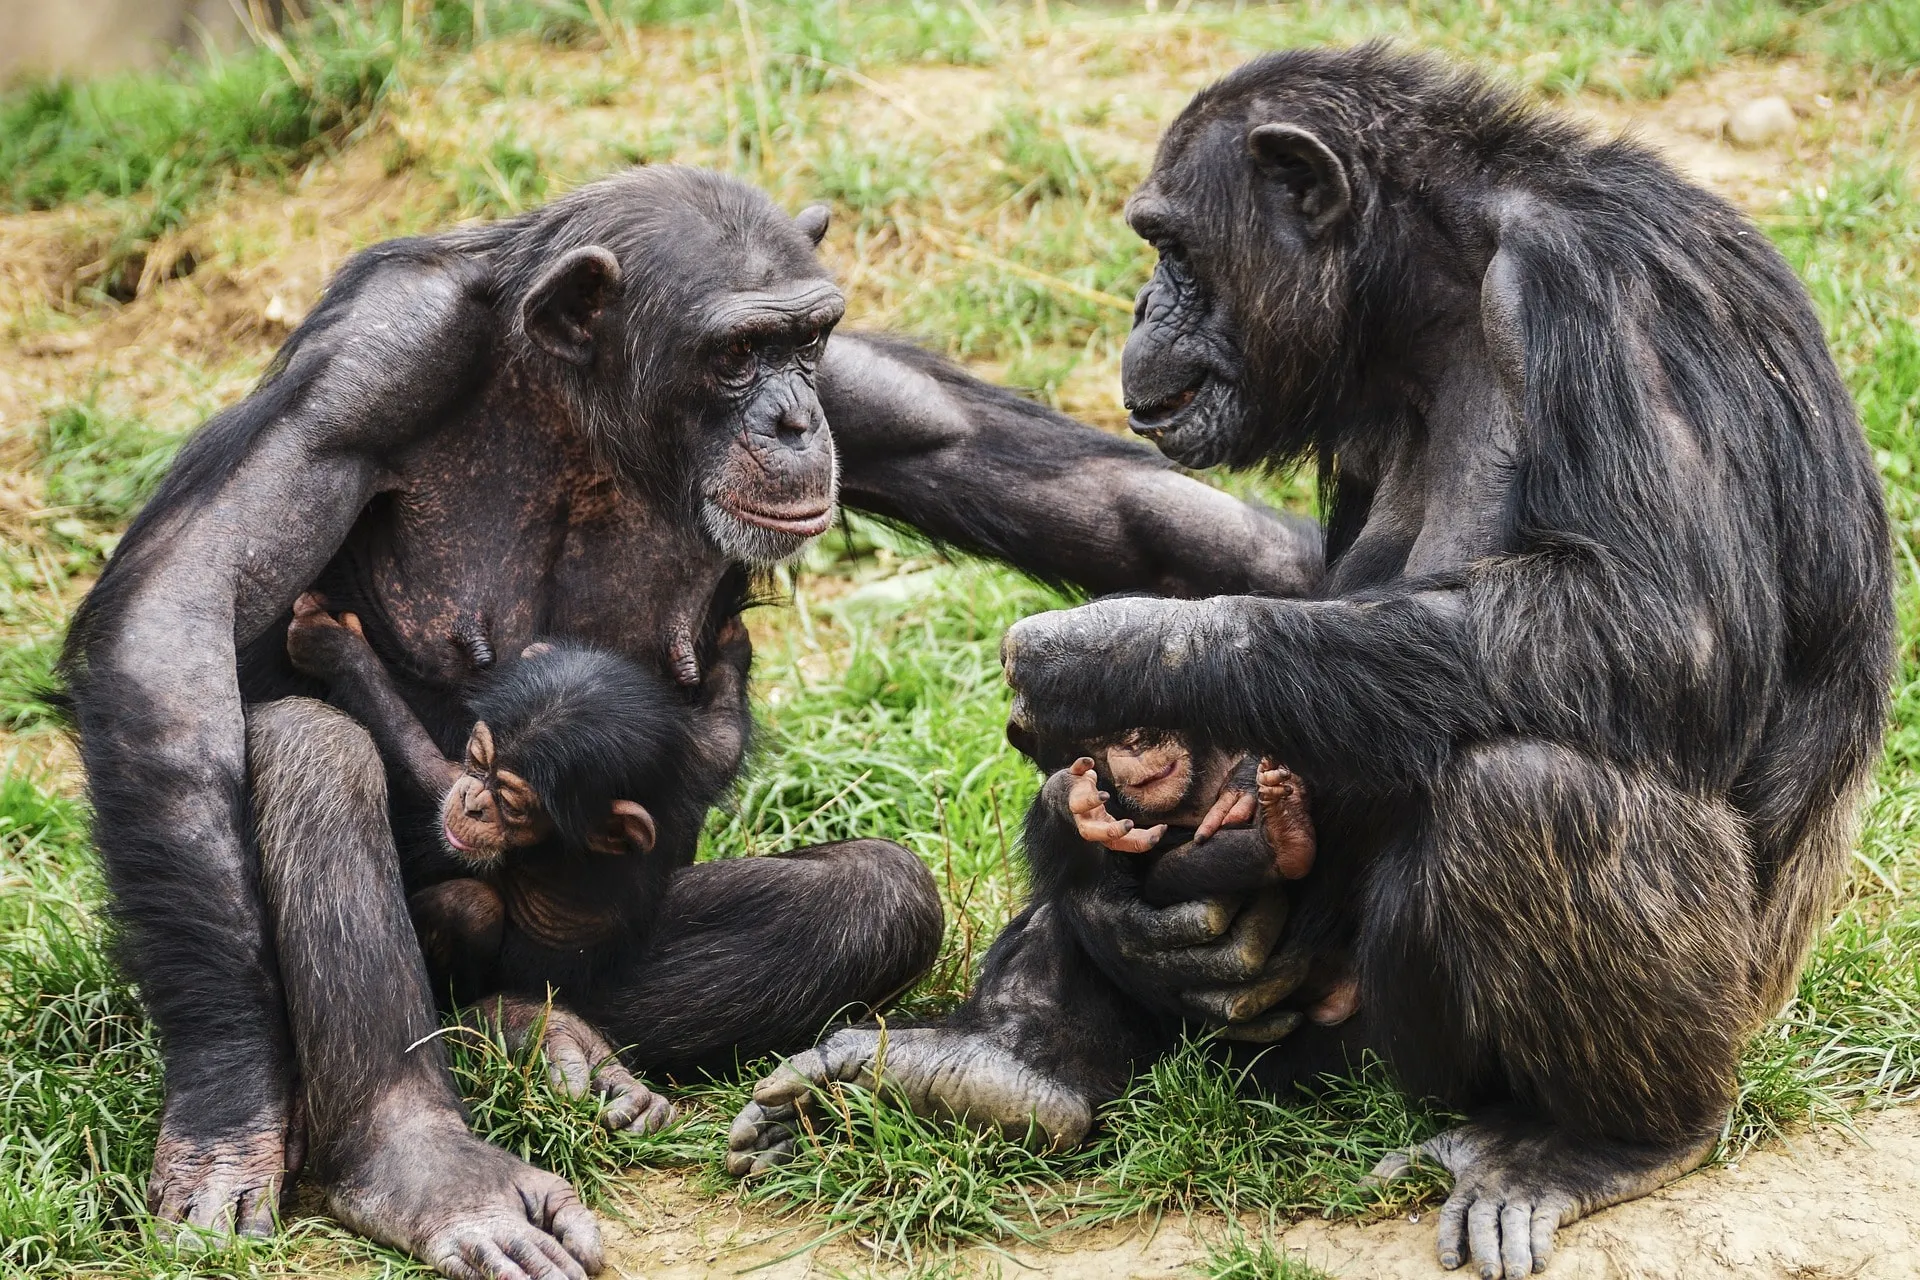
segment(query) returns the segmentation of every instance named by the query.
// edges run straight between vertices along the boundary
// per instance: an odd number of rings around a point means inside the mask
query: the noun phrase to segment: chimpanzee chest
[[[495,422],[485,417],[465,431],[442,430],[400,461],[399,484],[370,505],[323,581],[335,609],[357,608],[375,645],[406,684],[455,688],[489,653],[506,657],[538,636],[564,636],[616,649],[670,673],[678,656],[699,639],[731,565],[673,513],[622,489],[594,463],[586,443],[558,424],[525,418]]]

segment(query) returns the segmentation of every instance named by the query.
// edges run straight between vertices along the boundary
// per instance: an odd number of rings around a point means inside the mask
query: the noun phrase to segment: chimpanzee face
[[[826,281],[805,281],[793,286],[737,296],[716,310],[700,358],[707,380],[707,409],[698,434],[695,472],[700,526],[714,546],[734,559],[752,565],[774,564],[793,557],[828,527],[837,496],[838,470],[833,441],[816,392],[816,371],[830,333],[844,306],[839,291]]]
[[[464,754],[463,771],[448,791],[443,808],[443,834],[448,847],[460,858],[481,867],[495,864],[512,850],[530,847],[550,834],[551,826],[537,793],[519,774],[499,766],[489,726],[483,721],[474,725]]]
[[[813,253],[828,224],[824,205],[790,218],[754,189],[721,176],[661,166],[640,171],[598,195],[599,204],[558,202],[559,219],[578,216],[569,235],[602,240],[562,252],[530,287],[521,310],[527,339],[561,361],[564,388],[605,463],[630,486],[661,500],[673,516],[700,530],[716,550],[738,562],[761,567],[790,559],[829,526],[837,496],[838,458],[815,388],[816,370],[828,336],[844,311],[844,298]]]
[[[1152,174],[1127,205],[1128,223],[1161,254],[1156,269],[1136,301],[1133,329],[1123,353],[1122,379],[1132,428],[1185,466],[1254,462],[1287,433],[1285,418],[1298,412],[1340,327],[1342,262],[1334,231],[1346,216],[1351,199],[1343,165],[1310,131],[1288,123],[1262,123],[1258,104],[1242,103],[1226,109],[1209,102],[1200,117],[1179,119],[1163,141]]]

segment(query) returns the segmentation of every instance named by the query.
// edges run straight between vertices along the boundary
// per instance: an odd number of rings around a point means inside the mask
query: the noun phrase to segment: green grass
[[[1704,4],[1422,3],[1196,7],[1184,20],[1053,4],[1044,27],[1033,5],[649,0],[417,0],[403,28],[400,5],[318,7],[284,45],[151,74],[19,89],[0,97],[0,200],[16,208],[80,201],[106,210],[120,256],[61,322],[83,324],[104,297],[131,298],[126,270],[160,235],[192,232],[237,193],[295,185],[332,151],[372,145],[450,218],[514,212],[618,163],[672,158],[719,166],[765,184],[790,206],[828,198],[858,315],[909,330],[1049,400],[1072,406],[1088,373],[1109,382],[1128,317],[1100,295],[1132,296],[1152,258],[1118,219],[1145,155],[1109,145],[1120,97],[1277,44],[1383,35],[1471,58],[1547,93],[1657,97],[1732,60],[1796,56],[1831,72],[1837,94],[1910,93],[1920,60],[1920,9],[1898,0],[1809,6],[1761,0]],[[130,991],[108,964],[100,885],[41,691],[72,600],[231,370],[265,353],[240,352],[186,358],[179,396],[132,389],[102,369],[25,420],[17,478],[36,497],[24,516],[0,506],[0,726],[15,754],[0,777],[0,1274],[299,1274],[325,1265],[412,1274],[405,1262],[304,1213],[274,1242],[186,1258],[153,1243],[141,1196],[160,1098],[157,1053]],[[905,1115],[850,1087],[826,1099],[836,1116],[775,1175],[739,1191],[718,1171],[724,1125],[745,1094],[738,1079],[685,1089],[685,1120],[653,1139],[612,1137],[548,1087],[540,1063],[463,1033],[452,1048],[480,1132],[566,1175],[608,1211],[622,1203],[617,1174],[632,1163],[691,1168],[693,1185],[787,1220],[794,1249],[828,1237],[858,1241],[892,1270],[956,1271],[969,1244],[1051,1239],[1067,1226],[1193,1210],[1244,1213],[1208,1227],[1208,1276],[1312,1277],[1275,1242],[1289,1217],[1388,1212],[1431,1190],[1416,1182],[1380,1199],[1355,1184],[1380,1153],[1428,1135],[1446,1120],[1398,1095],[1377,1068],[1284,1099],[1243,1099],[1231,1074],[1193,1046],[1139,1079],[1085,1150],[1056,1156]],[[903,1012],[950,1008],[1025,890],[1012,838],[1037,780],[1002,739],[1007,700],[995,652],[1007,624],[1066,598],[987,564],[949,561],[870,521],[848,520],[784,583],[793,596],[755,668],[763,734],[753,769],[708,828],[702,856],[734,856],[858,834],[900,839],[936,872],[951,925],[937,966]],[[1920,346],[1920,208],[1912,117],[1895,108],[1839,153],[1833,175],[1763,220],[1813,292],[1885,476],[1901,569],[1901,659],[1888,750],[1867,806],[1851,891],[1813,957],[1793,1005],[1750,1046],[1723,1151],[1732,1155],[1786,1126],[1920,1095]],[[965,147],[945,141],[939,73],[987,66],[1002,91]],[[1300,477],[1215,477],[1232,490],[1299,505],[1310,498]],[[1090,86],[1057,85],[1056,66],[1084,73]],[[637,92],[659,78],[665,102]]]

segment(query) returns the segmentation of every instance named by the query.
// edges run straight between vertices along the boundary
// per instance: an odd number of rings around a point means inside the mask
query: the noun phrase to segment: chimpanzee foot
[[[389,1124],[370,1123],[366,1152],[346,1161],[347,1168],[326,1190],[329,1211],[347,1226],[379,1242],[405,1250],[455,1280],[581,1280],[603,1267],[602,1247],[595,1220],[564,1181],[470,1135],[456,1113],[433,1110]]]
[[[1437,1164],[1452,1174],[1452,1189],[1438,1216],[1439,1265],[1452,1271],[1470,1260],[1480,1280],[1514,1280],[1547,1267],[1557,1229],[1614,1204],[1638,1198],[1698,1167],[1714,1149],[1714,1137],[1664,1147],[1569,1139],[1551,1126],[1502,1111],[1487,1114],[1438,1136],[1411,1151],[1394,1153],[1377,1165],[1369,1180],[1384,1182],[1406,1174],[1423,1162]]]
[[[610,1130],[649,1133],[662,1129],[674,1119],[674,1107],[663,1095],[655,1094],[629,1072],[607,1041],[586,1021],[557,1005],[504,995],[482,1004],[482,1014],[497,1014],[511,1051],[519,1053],[533,1034],[540,1034],[552,1084],[573,1098],[593,1093],[606,1100],[600,1120]]]
[[[1011,1137],[1063,1151],[1080,1143],[1092,1122],[1092,1108],[1088,1100],[981,1036],[935,1028],[888,1030],[852,1028],[837,1032],[815,1048],[795,1056],[757,1084],[752,1100],[734,1120],[729,1136],[728,1172],[741,1177],[791,1159],[794,1133],[818,1086],[837,1081],[885,1091],[919,1115],[958,1118],[978,1127],[996,1127]]]
[[[286,1122],[272,1118],[260,1125],[213,1138],[189,1137],[178,1131],[170,1114],[163,1119],[147,1193],[148,1208],[163,1222],[180,1224],[179,1242],[217,1244],[236,1235],[262,1237],[273,1233],[280,1194],[290,1163],[292,1135]]]

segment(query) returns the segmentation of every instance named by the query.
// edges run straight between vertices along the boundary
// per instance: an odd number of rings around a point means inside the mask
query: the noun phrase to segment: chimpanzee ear
[[[1255,161],[1294,190],[1302,213],[1309,219],[1309,231],[1316,236],[1339,221],[1351,206],[1351,188],[1343,163],[1315,134],[1299,126],[1270,122],[1251,129],[1247,139],[1248,151]]]
[[[607,840],[590,842],[596,851],[607,853],[635,852],[644,854],[652,851],[656,838],[656,829],[654,821],[646,809],[637,803],[629,800],[617,800],[613,802]]]
[[[617,294],[622,271],[616,257],[603,246],[591,245],[568,251],[543,273],[531,288],[521,310],[524,330],[534,343],[557,358],[583,366],[593,361],[595,328],[600,314]]]
[[[522,660],[528,660],[553,652],[553,646],[550,642],[536,641],[525,646],[522,650],[520,656]]]
[[[820,244],[828,228],[830,220],[830,207],[825,204],[815,204],[804,209],[795,216],[795,225],[816,247]]]

